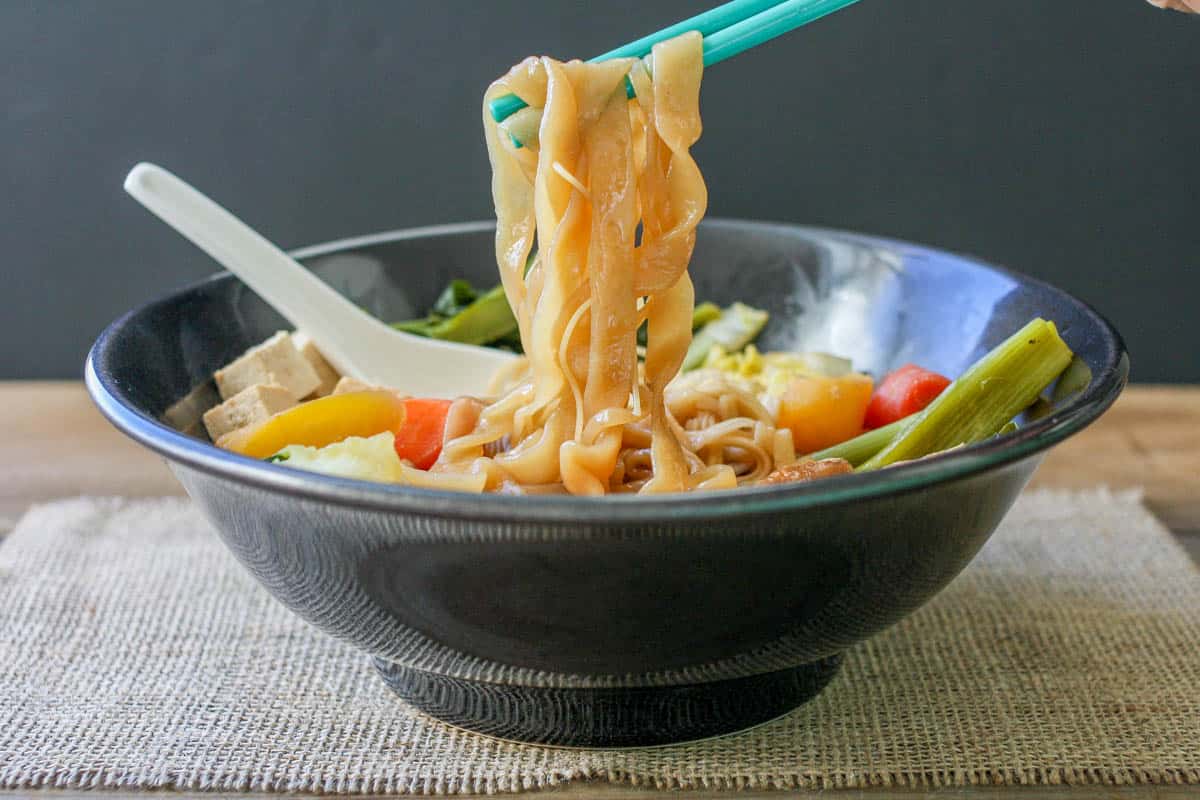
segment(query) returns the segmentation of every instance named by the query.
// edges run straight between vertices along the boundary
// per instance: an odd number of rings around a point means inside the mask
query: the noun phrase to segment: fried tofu
[[[249,426],[260,424],[275,414],[293,407],[297,405],[297,401],[290,391],[280,385],[268,384],[256,384],[241,391],[203,414],[203,421],[210,437],[216,443],[225,435]]]
[[[404,400],[410,396],[393,387],[371,384],[361,380],[347,376],[342,376],[335,386],[332,395],[341,395],[349,393],[372,391],[384,391],[389,392]]]
[[[343,376],[337,382],[332,392],[333,395],[339,395],[357,392],[381,390],[383,387],[373,385],[352,377],[347,376]]]
[[[299,352],[289,333],[280,331],[261,344],[250,349],[237,359],[215,373],[214,378],[222,399],[228,400],[248,388],[258,385],[272,385],[281,387],[291,395],[296,402],[314,393],[322,384],[321,378],[307,359]]]
[[[341,376],[328,362],[320,352],[311,338],[302,332],[297,331],[291,335],[292,343],[300,354],[310,365],[318,376],[320,383],[316,389],[305,399],[323,397],[332,393]]]

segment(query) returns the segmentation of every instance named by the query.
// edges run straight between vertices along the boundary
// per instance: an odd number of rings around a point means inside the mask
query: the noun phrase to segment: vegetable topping
[[[397,456],[409,462],[418,469],[426,470],[434,464],[441,452],[447,417],[453,401],[440,399],[410,398],[405,401],[406,417],[403,423],[396,432],[394,445]]]
[[[398,394],[390,391],[365,391],[332,395],[305,403],[274,415],[259,425],[238,430],[221,438],[219,445],[243,455],[263,459],[273,455],[289,445],[301,445],[319,448],[354,436],[369,437],[379,433],[396,431],[405,423],[406,403]]]
[[[948,378],[910,363],[906,364],[887,375],[876,390],[867,407],[863,426],[869,429],[881,427],[922,410],[932,402],[951,382]]]

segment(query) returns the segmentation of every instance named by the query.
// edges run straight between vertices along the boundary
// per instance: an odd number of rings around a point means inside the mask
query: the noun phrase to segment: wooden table
[[[0,533],[10,527],[30,504],[80,494],[147,496],[183,493],[161,459],[121,436],[97,413],[79,382],[0,382],[0,411],[9,422],[0,445]],[[1102,419],[1051,452],[1037,474],[1032,485],[1045,487],[1084,488],[1103,484],[1115,488],[1144,487],[1147,506],[1165,523],[1193,557],[1200,564],[1200,386],[1132,386]],[[869,790],[822,793],[835,798],[988,798],[1178,798],[1200,796],[1200,787],[1095,787],[981,788],[926,791]],[[574,784],[546,794],[623,800],[650,800],[663,794],[639,789],[588,784]],[[208,795],[153,792],[135,796],[212,797]],[[779,794],[739,792],[735,797],[762,800]],[[670,793],[669,797],[699,797],[712,793]],[[84,796],[77,792],[61,792],[53,796]]]

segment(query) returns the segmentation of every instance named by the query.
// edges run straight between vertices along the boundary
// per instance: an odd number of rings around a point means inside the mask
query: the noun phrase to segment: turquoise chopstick
[[[704,64],[709,66],[850,5],[858,0],[735,0],[591,59],[593,63],[615,58],[646,57],[656,44],[694,29],[704,36]],[[500,122],[527,105],[518,96],[509,94],[495,99],[488,105],[495,122]],[[626,90],[629,97],[634,97],[633,86],[626,80]]]
[[[726,3],[600,55],[589,61],[596,62],[620,58],[634,57],[641,58],[649,55],[654,45],[693,30],[707,36],[754,16],[779,4],[781,0],[734,0]]]
[[[649,54],[655,44],[696,29],[703,35],[708,35],[749,18],[777,4],[780,0],[734,0],[692,17],[588,60],[596,62],[617,58],[644,57]],[[511,94],[494,99],[489,106],[492,117],[498,123],[528,105],[515,95]],[[634,97],[632,85],[626,81],[627,96]]]
[[[724,28],[704,38],[704,66],[711,66],[781,35],[819,19],[854,3],[859,0],[787,0],[751,17]]]

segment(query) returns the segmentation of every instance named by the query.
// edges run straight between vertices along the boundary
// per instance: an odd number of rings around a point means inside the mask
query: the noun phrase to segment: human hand
[[[1188,13],[1196,13],[1200,12],[1200,0],[1147,0],[1152,4],[1160,8],[1171,9]]]

